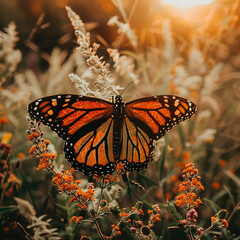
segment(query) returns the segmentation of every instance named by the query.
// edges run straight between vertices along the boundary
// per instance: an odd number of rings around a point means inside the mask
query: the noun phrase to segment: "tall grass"
[[[29,68],[21,69],[17,67],[21,60],[21,51],[15,47],[19,38],[14,22],[10,23],[0,34],[0,182],[1,186],[0,217],[1,224],[0,233],[3,239],[88,239],[155,239],[240,239],[239,193],[240,185],[239,170],[240,166],[239,157],[239,97],[239,55],[235,47],[239,40],[239,21],[237,15],[239,4],[230,5],[222,11],[213,5],[207,20],[203,20],[200,26],[191,28],[188,39],[184,39],[173,30],[170,21],[156,19],[146,28],[135,31],[131,26],[131,18],[136,12],[137,0],[133,3],[115,0],[114,3],[120,14],[111,18],[108,24],[117,28],[118,36],[112,47],[104,50],[110,54],[107,62],[99,55],[99,44],[92,43],[90,33],[86,31],[83,21],[69,6],[66,9],[77,38],[77,47],[70,56],[65,52],[56,47],[48,58],[49,67],[46,71],[37,73]],[[130,173],[128,186],[119,176],[123,173],[120,165],[117,173],[101,178],[88,178],[70,168],[64,157],[61,140],[51,130],[31,120],[29,127],[26,119],[28,103],[37,98],[62,93],[77,93],[111,100],[112,92],[120,92],[132,80],[134,84],[124,92],[125,102],[139,97],[160,94],[173,94],[188,98],[197,104],[198,111],[192,119],[177,126],[155,144],[154,160],[145,171]],[[125,11],[131,7],[130,15]],[[213,10],[222,14],[220,18]]]

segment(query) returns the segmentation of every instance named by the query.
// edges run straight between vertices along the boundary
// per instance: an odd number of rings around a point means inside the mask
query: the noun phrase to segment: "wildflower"
[[[124,165],[126,164],[123,163],[118,163],[116,166],[116,170],[121,173],[122,173],[124,169]]]
[[[130,216],[129,215],[129,213],[120,212],[119,216],[122,217]]]
[[[25,158],[25,155],[22,153],[18,153],[17,157],[20,158]]]
[[[87,189],[94,189],[94,183],[91,182],[87,184]]]
[[[212,188],[218,190],[222,187],[221,186],[219,182],[218,181],[214,181],[212,184]]]
[[[198,215],[197,211],[194,209],[196,208],[201,204],[202,204],[200,197],[198,197],[196,193],[199,191],[203,191],[205,189],[204,188],[200,181],[200,176],[198,176],[198,169],[194,168],[194,164],[190,163],[189,163],[185,165],[185,169],[183,170],[182,171],[183,175],[182,176],[184,180],[180,183],[179,188],[178,190],[180,194],[176,196],[176,200],[174,204],[179,207],[183,207],[186,211],[186,219],[181,219],[180,222],[187,228],[196,227],[196,226]]]
[[[76,215],[75,217],[74,215],[71,219],[71,223],[75,222],[77,219]]]
[[[7,124],[9,121],[7,117],[3,116],[4,117],[0,117],[0,126],[4,124]]]
[[[223,223],[225,228],[228,228],[228,224],[227,220],[223,219],[222,222]]]
[[[82,221],[83,217],[81,216],[79,216],[76,220],[77,223],[80,223]]]
[[[203,233],[203,228],[198,228],[196,231],[197,234],[200,235]]]
[[[28,135],[28,140],[33,140],[33,135],[31,134]]]
[[[142,209],[140,209],[138,210],[139,214],[144,215],[144,213]]]
[[[222,167],[226,165],[227,163],[224,159],[220,159],[219,161],[219,165],[222,166]]]
[[[9,227],[5,227],[4,226],[3,231],[6,232],[10,231],[10,228]]]

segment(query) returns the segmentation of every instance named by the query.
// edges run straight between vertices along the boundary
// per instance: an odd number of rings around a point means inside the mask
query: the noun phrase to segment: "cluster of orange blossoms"
[[[194,164],[190,163],[185,165],[185,169],[182,171],[183,175],[182,174],[183,179],[184,179],[179,186],[179,190],[177,190],[181,193],[176,197],[175,205],[179,207],[184,207],[187,209],[197,207],[202,203],[201,199],[197,196],[195,192],[198,191],[203,191],[204,189],[200,181],[201,178],[202,177],[198,176],[198,171],[199,170],[194,168]]]
[[[31,157],[35,157],[40,159],[39,165],[37,168],[37,170],[43,170],[41,169],[49,170],[53,170],[53,166],[55,159],[56,161],[57,154],[53,154],[49,152],[48,146],[50,143],[50,141],[43,138],[43,133],[38,127],[34,126],[34,124],[31,120],[29,130],[27,131],[28,133],[28,140],[32,141],[34,145],[31,148],[29,152]]]
[[[105,179],[103,180],[105,184],[112,183],[118,181],[119,177],[119,175],[116,175],[112,177],[110,174],[108,174],[105,176],[100,176],[95,174],[93,177],[94,180],[99,181],[102,179]]]
[[[63,170],[60,172],[55,172],[54,167],[54,162],[56,159],[57,155],[49,152],[48,146],[50,143],[50,141],[43,138],[43,133],[39,127],[39,123],[35,124],[35,121],[30,121],[30,124],[28,132],[28,139],[34,143],[29,152],[31,155],[31,157],[35,157],[40,159],[40,163],[36,170],[46,169],[44,170],[50,170],[54,173],[54,177],[52,178],[52,182],[54,182],[57,186],[60,191],[68,194],[74,196],[70,200],[70,202],[78,202],[78,207],[81,209],[87,209],[86,204],[90,201],[94,200],[94,185],[90,182],[86,191],[82,190],[80,185],[81,181],[80,180],[76,180],[72,174],[76,170],[72,169],[68,171]],[[71,222],[81,223],[83,217],[81,216],[77,217],[73,216]],[[109,181],[116,181],[118,178],[118,176],[111,178],[109,174]]]
[[[83,217],[81,216],[78,217],[74,216],[71,218],[71,223],[75,222],[76,223],[80,223],[83,219]]]
[[[132,233],[137,234],[149,235],[150,233],[150,229],[154,224],[157,221],[161,221],[160,214],[160,209],[158,205],[153,205],[153,210],[148,210],[149,217],[148,224],[146,225],[141,221],[131,220],[131,216],[136,214],[137,215],[144,215],[144,213],[142,209],[141,210],[142,204],[142,202],[138,202],[129,212],[126,212],[126,208],[123,208],[123,210],[119,215],[121,218],[121,220],[117,226],[113,224],[114,225],[111,225],[113,233],[112,232],[113,237],[115,234],[120,235],[121,233],[119,226],[121,222],[127,222],[132,223],[133,226],[130,230]]]
[[[148,212],[150,215],[149,219],[149,223],[151,226],[153,222],[154,223],[157,221],[161,221],[160,215],[159,212],[160,214],[160,209],[158,205],[157,204],[152,206],[153,208],[153,210],[148,210]]]

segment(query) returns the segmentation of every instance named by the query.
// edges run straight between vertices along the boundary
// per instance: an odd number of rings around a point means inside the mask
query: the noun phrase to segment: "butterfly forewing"
[[[115,168],[115,162],[112,151],[113,135],[113,121],[110,117],[113,112],[113,104],[109,102],[99,99],[76,95],[57,95],[36,100],[29,105],[28,110],[30,117],[39,121],[47,125],[61,137],[65,140],[64,146],[65,156],[72,166],[87,175],[91,175],[95,173],[99,175],[104,175],[113,172]]]
[[[127,115],[131,121],[137,126],[147,133],[149,137],[156,140],[160,138],[165,135],[167,131],[180,122],[190,118],[194,114],[196,110],[196,106],[189,100],[179,97],[170,95],[162,96],[157,96],[138,99],[133,101],[126,104],[126,111]]]
[[[113,105],[109,102],[96,98],[92,98],[83,96],[75,95],[56,95],[39,99],[33,102],[29,105],[28,110],[30,117],[39,121],[47,125],[61,137],[65,140],[70,137],[75,138],[79,138],[80,135],[84,135],[91,130],[94,130],[107,120],[112,113],[113,109]]]

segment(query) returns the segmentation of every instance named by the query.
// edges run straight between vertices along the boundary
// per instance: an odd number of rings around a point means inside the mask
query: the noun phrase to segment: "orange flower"
[[[143,215],[144,215],[144,213],[142,209],[139,209],[138,212]]]
[[[212,184],[212,188],[213,188],[217,190],[219,190],[221,187],[220,183],[218,181],[214,181]]]
[[[36,132],[35,131],[32,135],[34,136],[32,137],[38,138],[39,136],[40,135]]]
[[[0,117],[0,125],[2,125],[8,123],[9,121],[7,117],[3,116],[4,117]]]
[[[33,139],[33,135],[29,134],[28,136],[28,140],[32,140]]]
[[[122,217],[130,216],[129,215],[129,213],[120,212],[119,216]]]
[[[217,220],[217,217],[211,217],[211,221],[214,222]]]
[[[107,183],[110,181],[108,179],[104,179],[104,182]]]
[[[228,224],[227,220],[223,219],[222,222],[223,223],[225,228],[228,228]]]
[[[81,216],[79,216],[76,221],[78,223],[80,223],[82,221],[83,217]]]
[[[219,161],[219,165],[221,166],[225,166],[227,163],[225,160],[221,159]]]
[[[155,214],[154,216],[153,214],[153,219],[157,221],[161,221],[161,218],[159,217],[160,215],[159,214]]]
[[[172,198],[172,194],[170,193],[166,193],[166,200],[168,201]]]
[[[4,227],[3,230],[5,232],[7,232],[11,229],[8,227]]]
[[[126,164],[122,163],[118,163],[116,166],[116,170],[119,172],[122,172],[124,169],[124,165]]]
[[[197,187],[201,190],[202,190],[203,192],[204,188],[200,181],[195,177],[193,178],[192,179],[191,185],[192,183],[192,185]]]
[[[176,197],[176,200],[175,205],[179,206],[177,207],[182,207],[187,201],[187,197],[185,193],[183,193],[179,195]]]
[[[71,223],[75,222],[77,219],[76,215],[75,217],[74,215],[71,219]]]
[[[36,149],[36,145],[33,145],[30,150],[29,153],[32,154]],[[29,136],[31,136],[30,134]]]
[[[18,155],[18,158],[25,158],[25,155],[22,153],[18,153],[17,157]]]
[[[148,212],[151,216],[153,214],[153,210],[148,210]]]

